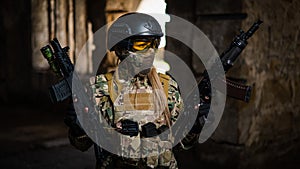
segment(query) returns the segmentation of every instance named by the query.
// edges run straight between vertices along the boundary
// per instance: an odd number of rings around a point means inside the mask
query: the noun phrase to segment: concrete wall
[[[30,31],[31,27],[30,22],[30,2],[28,5],[28,0],[21,0],[17,1],[0,1],[0,18],[1,16],[0,25],[0,68],[0,104],[4,102],[8,102],[10,100],[13,102],[27,102],[23,98],[31,93],[31,50]]]
[[[249,14],[249,19],[242,24],[247,26],[250,21],[260,17],[264,22],[261,29],[249,42],[249,45],[243,55],[245,59],[244,63],[245,67],[242,69],[242,73],[246,75],[251,83],[255,83],[254,98],[250,104],[245,106],[245,112],[240,112],[240,118],[239,129],[241,133],[239,141],[245,143],[249,146],[258,143],[279,139],[282,137],[298,136],[300,130],[299,125],[300,103],[298,101],[300,94],[299,84],[300,80],[299,54],[300,50],[299,34],[300,22],[299,18],[300,14],[299,10],[300,5],[299,1],[260,1],[245,1],[243,10]]]
[[[48,43],[50,39],[57,37],[63,46],[67,45],[71,47],[70,57],[75,55],[74,49],[77,49],[77,53],[81,48],[91,30],[96,31],[106,23],[104,11],[106,1],[89,0],[83,1],[75,1],[71,0],[62,2],[63,1],[46,0],[42,1],[30,0],[18,0],[16,1],[0,1],[0,14],[1,18],[0,23],[0,55],[0,105],[4,104],[15,105],[21,104],[34,105],[52,106],[48,93],[48,87],[58,80],[48,67],[46,62],[39,50],[40,48]],[[91,23],[93,27],[89,29],[87,28]],[[76,24],[74,27],[74,20],[76,20]],[[81,7],[76,9],[72,7]],[[77,30],[75,35],[75,29]]]
[[[264,166],[269,163],[276,165],[276,161],[287,158],[287,154],[299,155],[300,113],[300,103],[298,99],[300,96],[300,71],[299,62],[300,42],[299,43],[300,18],[300,2],[295,0],[281,1],[255,1],[251,0],[243,2],[243,11],[248,13],[248,18],[242,25],[248,25],[250,21],[259,18],[264,21],[261,31],[249,41],[249,45],[243,55],[245,59],[242,63],[246,66],[241,69],[241,73],[247,76],[248,80],[256,85],[252,101],[247,105],[241,105],[239,113],[239,142],[246,145],[248,151],[252,156],[248,163],[251,165],[250,161],[258,161]],[[293,159],[293,155],[290,155],[289,159]]]

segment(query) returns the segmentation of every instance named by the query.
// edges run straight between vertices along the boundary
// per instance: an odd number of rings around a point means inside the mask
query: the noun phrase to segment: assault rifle
[[[86,93],[87,89],[82,85],[80,80],[78,76],[74,71],[74,67],[68,55],[69,46],[62,48],[58,40],[55,38],[50,42],[52,49],[48,44],[40,49],[43,55],[47,60],[52,70],[60,80],[59,82],[51,86],[49,90],[51,100],[54,103],[60,102],[68,98],[75,97],[79,96],[80,97],[75,104],[76,104],[79,109],[83,110],[87,107],[89,112],[82,114],[82,117],[77,117],[81,119],[81,121],[90,126],[91,129],[97,130],[96,126],[101,126],[97,123],[99,123],[98,116],[95,109],[96,108],[93,104],[92,98],[88,97],[88,93]],[[131,123],[125,122],[122,127],[121,133],[132,136],[138,134],[138,128],[137,123]],[[75,126],[77,128],[81,128],[81,126],[77,120]],[[91,123],[88,121],[85,122],[86,119],[90,119],[94,123]],[[90,116],[87,118],[83,117],[86,115]],[[77,93],[72,93],[73,90]],[[91,125],[94,124],[94,126]]]
[[[94,133],[94,138],[96,143],[99,143],[99,138],[103,139],[107,138],[101,132],[97,132],[98,126],[100,126],[98,118],[98,114],[95,112],[95,108],[87,94],[84,86],[81,82],[78,76],[74,71],[74,67],[68,55],[69,46],[62,48],[58,40],[55,38],[50,42],[52,49],[49,44],[45,46],[40,49],[43,55],[47,60],[52,70],[60,80],[59,82],[55,84],[50,87],[50,95],[52,102],[57,103],[72,97],[77,100],[74,104],[76,104],[78,108],[83,111],[87,106],[88,112],[75,115],[76,119],[73,123],[68,125],[77,129],[82,129],[81,125],[78,120],[79,119],[90,130]],[[94,143],[94,147],[97,159],[101,160],[105,159],[107,152],[103,149],[95,144]],[[72,94],[72,88],[76,92]],[[79,96],[78,100],[77,97],[77,96]]]
[[[200,114],[207,114],[209,110],[210,104],[211,94],[211,87],[210,80],[216,80],[222,83],[226,83],[227,87],[227,96],[235,98],[247,102],[249,102],[251,94],[252,87],[244,84],[246,80],[239,80],[239,82],[234,79],[227,78],[223,80],[218,79],[218,75],[216,73],[213,77],[209,77],[207,70],[204,70],[202,79],[198,85],[198,89],[200,94]],[[226,50],[220,55],[220,59],[225,73],[231,68],[236,60],[248,43],[247,40],[255,33],[259,26],[262,22],[261,20],[257,20],[250,28],[247,32],[240,30],[240,34],[236,36],[232,42],[227,50]],[[215,65],[211,67],[218,66],[219,65]]]

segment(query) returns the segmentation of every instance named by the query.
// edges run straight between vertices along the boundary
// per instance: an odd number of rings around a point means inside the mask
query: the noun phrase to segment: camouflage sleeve
[[[168,104],[169,110],[171,114],[171,122],[173,125],[176,121],[180,113],[183,109],[183,101],[181,97],[179,89],[177,84],[176,81],[171,78],[169,81],[168,94]]]
[[[102,116],[108,124],[113,125],[114,119],[113,107],[110,99],[109,96],[102,96],[98,98],[99,100],[98,104],[97,105]]]
[[[108,83],[104,75],[98,75],[97,77],[96,75],[95,84],[91,86],[93,91],[95,103],[98,110],[99,115],[102,115],[104,118],[108,123],[108,124],[112,125],[114,120],[113,105],[110,98],[108,88]]]
[[[169,88],[168,99],[168,103],[171,115],[171,119],[172,123],[176,122],[177,119],[180,114],[180,113],[184,111],[184,107],[183,100],[181,97],[178,85],[177,85],[176,81],[171,78],[169,82]],[[190,131],[180,142],[175,148],[177,150],[185,150],[189,149],[194,146],[197,142],[200,135],[201,134],[195,133]]]

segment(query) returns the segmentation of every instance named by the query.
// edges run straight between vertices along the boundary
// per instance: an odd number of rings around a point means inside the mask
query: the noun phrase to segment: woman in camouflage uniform
[[[82,151],[84,151],[94,144],[97,161],[97,168],[178,168],[175,158],[172,151],[172,137],[170,133],[167,138],[155,137],[170,128],[171,125],[176,122],[179,115],[183,110],[183,101],[180,95],[177,83],[169,75],[158,73],[153,66],[154,57],[158,49],[160,39],[163,35],[160,25],[152,16],[139,13],[129,13],[118,18],[111,26],[108,31],[108,48],[116,54],[121,61],[115,72],[111,72],[99,75],[92,79],[91,86],[94,92],[93,97],[100,114],[114,130],[120,132],[123,136],[119,139],[122,149],[118,154],[111,153],[99,147],[87,136],[78,123],[74,109],[70,109],[65,121],[70,128],[69,136],[71,144]],[[193,129],[180,143],[179,148],[187,149],[197,142],[199,135],[199,130]],[[154,138],[146,141],[142,138]]]

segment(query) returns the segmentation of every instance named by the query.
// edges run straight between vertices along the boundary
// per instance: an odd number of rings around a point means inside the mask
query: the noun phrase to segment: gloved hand
[[[116,128],[117,126],[116,130],[121,133],[125,135],[128,135],[132,137],[133,136],[137,136],[139,132],[139,127],[137,122],[127,119],[123,120],[121,120],[118,124],[117,122]]]
[[[169,128],[165,125],[163,125],[158,128],[156,128],[156,125],[154,123],[150,122],[147,123],[141,127],[142,129],[141,135],[144,137],[151,137],[156,136],[162,133],[168,129]],[[167,135],[163,135],[162,137],[161,135],[161,140],[165,140],[168,138],[164,137]]]
[[[158,135],[158,132],[155,124],[151,122],[149,122],[145,124],[141,127],[142,129],[141,136],[142,134],[142,136],[147,138],[148,137],[152,137]]]

